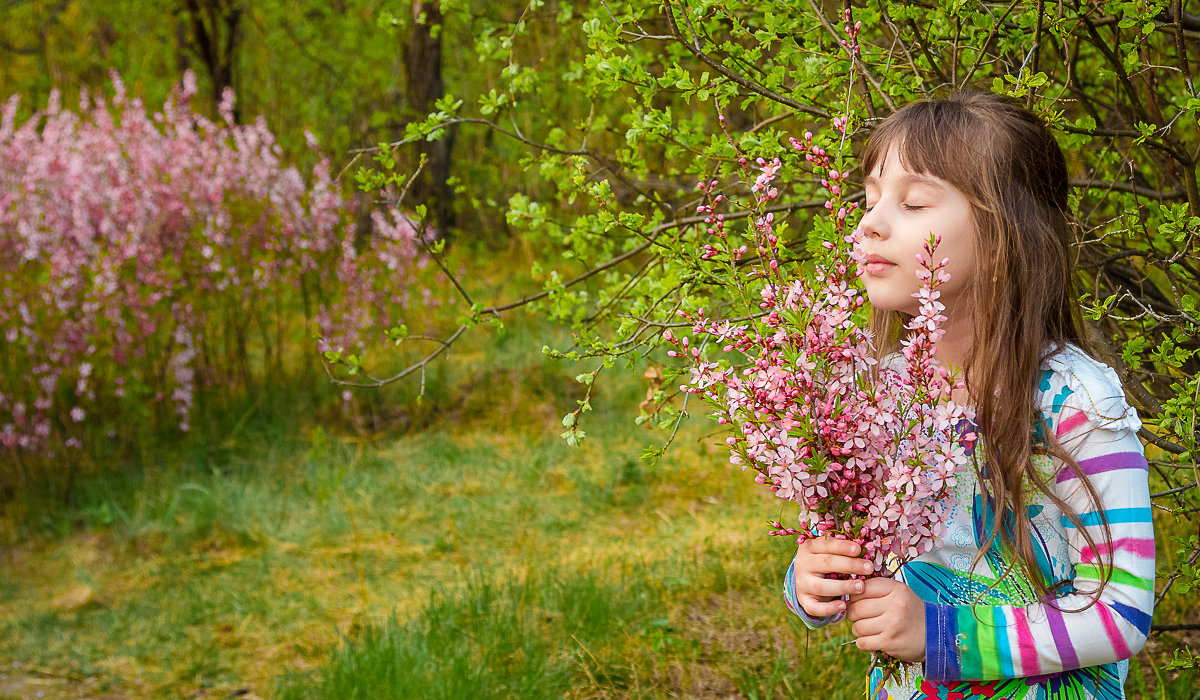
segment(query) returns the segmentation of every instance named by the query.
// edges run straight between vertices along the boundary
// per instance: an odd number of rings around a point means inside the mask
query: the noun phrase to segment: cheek
[[[980,270],[980,262],[972,246],[960,246],[948,252],[946,256],[951,260],[947,269],[960,285],[966,280],[976,277]]]
[[[962,279],[975,277],[981,267],[973,228],[969,227],[966,231],[958,231],[951,235],[944,235],[941,243],[935,252],[935,259],[949,258],[949,264],[946,270],[951,276],[955,286],[960,286]]]

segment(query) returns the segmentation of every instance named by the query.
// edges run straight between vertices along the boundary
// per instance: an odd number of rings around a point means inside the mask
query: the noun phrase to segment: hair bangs
[[[991,139],[985,127],[956,102],[915,102],[899,110],[873,131],[861,155],[863,178],[884,168],[893,148],[903,168],[913,173],[936,177],[952,185],[964,193],[975,207],[988,212],[987,200],[978,189],[981,183],[980,169],[986,161]]]

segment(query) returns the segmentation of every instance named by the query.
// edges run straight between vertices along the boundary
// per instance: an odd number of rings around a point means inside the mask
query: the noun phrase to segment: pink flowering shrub
[[[391,328],[422,262],[415,222],[397,210],[375,214],[372,231],[358,245],[348,203],[323,159],[307,176],[282,161],[280,149],[262,117],[249,126],[232,123],[233,94],[227,90],[216,123],[191,110],[189,101],[197,89],[189,72],[160,112],[152,114],[113,77],[114,94],[109,101],[83,93],[78,113],[63,109],[55,93],[44,110],[16,124],[17,95],[7,100],[0,115],[0,310],[0,454],[50,454],[59,444],[80,449],[85,435],[114,434],[121,423],[159,417],[187,431],[196,393],[203,385],[235,385],[250,377],[252,361],[261,360],[265,372],[279,367],[297,318],[308,317],[330,348],[360,346],[369,330]]]
[[[894,572],[900,564],[929,550],[944,533],[949,497],[957,474],[967,463],[971,411],[950,399],[959,382],[935,361],[935,345],[943,333],[939,286],[947,280],[946,259],[935,263],[933,239],[921,257],[919,312],[907,325],[901,353],[877,363],[872,339],[861,323],[865,301],[857,266],[864,259],[854,250],[862,232],[847,230],[847,218],[857,207],[842,205],[842,179],[832,157],[807,134],[803,141],[791,139],[792,148],[817,170],[828,193],[828,233],[815,249],[813,273],[807,277],[783,262],[775,217],[765,209],[779,193],[773,184],[782,167],[781,159],[759,160],[759,171],[750,188],[758,215],[741,245],[718,210],[725,201],[715,181],[699,185],[707,200],[700,207],[714,242],[705,245],[702,258],[727,262],[746,315],[734,321],[708,318],[703,309],[683,316],[691,322],[692,337],[663,333],[673,348],[668,354],[691,361],[691,380],[681,389],[708,402],[719,424],[730,426],[730,463],[755,470],[757,479],[778,497],[798,505],[800,528],[773,523],[772,534],[798,536],[801,540],[824,534],[857,541],[880,573]],[[710,344],[721,348],[725,357],[711,360],[706,352]],[[847,122],[839,117],[833,126],[843,133]],[[755,247],[757,259],[745,257]]]

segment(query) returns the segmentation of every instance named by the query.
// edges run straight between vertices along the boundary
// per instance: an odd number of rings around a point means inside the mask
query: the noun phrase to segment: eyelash
[[[902,204],[901,207],[907,211],[918,211],[927,208],[923,205],[916,205]],[[865,206],[863,210],[864,214],[872,211],[875,206]]]

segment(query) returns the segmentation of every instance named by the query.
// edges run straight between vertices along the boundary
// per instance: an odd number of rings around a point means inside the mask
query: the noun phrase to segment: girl
[[[979,435],[971,469],[959,477],[946,536],[938,548],[904,565],[894,579],[845,580],[830,574],[872,574],[856,543],[816,538],[801,544],[784,581],[787,605],[812,628],[847,618],[860,649],[884,652],[906,663],[904,672],[883,682],[877,670],[867,684],[873,700],[940,698],[1122,698],[1129,658],[1140,649],[1149,630],[1154,593],[1154,551],[1146,461],[1137,434],[1140,424],[1114,371],[1089,356],[1072,285],[1067,172],[1064,156],[1048,130],[1032,113],[1006,99],[983,92],[912,104],[886,119],[873,133],[862,156],[867,208],[861,222],[867,259],[863,277],[882,358],[895,353],[904,319],[916,311],[916,254],[931,232],[942,236],[937,255],[949,257],[951,280],[941,288],[948,320],[937,350],[939,361],[963,370],[967,400],[974,405]]]

